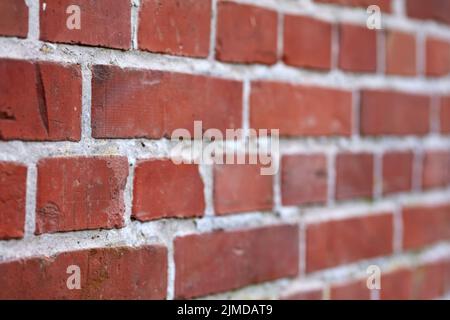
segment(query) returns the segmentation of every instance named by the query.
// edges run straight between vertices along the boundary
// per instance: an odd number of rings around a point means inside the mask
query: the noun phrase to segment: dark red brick
[[[345,24],[341,24],[339,30],[340,34],[339,47],[340,48],[339,55],[339,67],[345,71],[358,72],[375,72],[377,68],[377,32],[369,29],[365,26],[360,26]]]
[[[412,152],[400,152],[389,152],[384,154],[382,159],[383,163],[382,165],[383,169],[383,194],[387,194],[399,192],[404,192],[412,190],[412,186],[413,164],[414,156]]]
[[[374,162],[373,155],[364,153],[357,154],[347,153],[337,154],[336,163],[336,199],[341,200],[366,197],[371,198],[373,194],[374,180]]]
[[[13,36],[22,38],[26,38],[28,33],[28,8],[24,0],[2,0],[0,3],[0,35],[5,36]]]

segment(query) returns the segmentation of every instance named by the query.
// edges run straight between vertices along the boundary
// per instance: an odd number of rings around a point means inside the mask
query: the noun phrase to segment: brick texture
[[[376,31],[368,29],[369,28],[353,25],[343,24],[339,26],[339,68],[340,68],[346,71],[355,72],[375,72],[377,68],[377,35]]]
[[[364,198],[371,198],[373,193],[374,181],[373,173],[374,167],[374,162],[373,155],[364,153],[357,154],[343,153],[336,156],[336,199],[341,200],[366,197]]]
[[[0,3],[0,35],[5,36],[11,36],[23,38],[27,37],[28,31],[28,8],[24,0],[2,0]]]
[[[426,1],[416,0],[407,0],[406,3],[407,15],[410,17],[419,19],[434,20],[445,23],[450,24],[450,18],[448,14],[450,10],[450,3],[445,0],[430,0]]]
[[[332,285],[330,289],[330,300],[371,300],[371,293],[367,286],[366,279],[361,280],[354,280],[349,282],[336,284]]]
[[[383,175],[383,183],[382,188],[384,194],[389,194],[399,192],[404,192],[411,191],[412,187],[413,166],[414,156],[412,152],[390,152],[384,154],[382,159]]]
[[[446,96],[448,97],[442,97],[440,100],[440,129],[442,133],[446,134],[450,134],[450,96]]]
[[[394,31],[389,31],[386,35],[386,73],[392,75],[413,76],[417,74],[416,38],[414,34]]]
[[[450,42],[442,39],[434,38],[427,38],[426,43],[426,75],[435,77],[444,76],[448,75],[450,71]]]
[[[390,12],[392,7],[392,0],[313,0],[316,2],[321,3],[325,3],[341,5],[349,6],[366,8],[371,5],[375,5],[379,6],[382,11],[386,12]]]
[[[427,151],[424,156],[423,162],[422,175],[422,183],[424,189],[428,189],[448,186],[450,183],[450,151],[440,150],[434,151]]]

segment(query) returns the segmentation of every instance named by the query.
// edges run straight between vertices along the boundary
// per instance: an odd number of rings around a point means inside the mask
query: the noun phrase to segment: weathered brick
[[[412,152],[404,152],[400,151],[396,152],[389,152],[384,154],[382,159],[383,175],[383,185],[382,183],[383,194],[387,194],[399,192],[404,192],[412,190],[412,184],[413,164],[414,156]]]
[[[277,59],[277,13],[274,11],[255,6],[240,4],[221,0],[218,4],[216,44],[216,58],[221,61],[244,63],[251,63],[274,64]]]
[[[147,221],[161,218],[178,217],[178,218],[202,216],[205,208],[203,190],[204,186],[199,173],[198,165],[190,164],[175,164],[169,160],[143,160],[138,162],[135,171],[134,186],[133,209],[132,217],[141,221]]]
[[[377,136],[386,135],[424,135],[428,133],[430,129],[430,108],[431,100],[429,96],[395,91],[381,90],[363,90],[361,96],[361,107],[360,124],[361,134]]]
[[[40,39],[44,41],[107,47],[121,49],[131,49],[131,4],[130,0],[45,0],[45,7],[40,5]],[[67,13],[71,6],[78,6],[80,9],[80,28],[69,29],[67,25],[71,16],[74,12]]]
[[[366,27],[346,24],[340,24],[339,31],[340,36],[339,39],[339,67],[345,71],[358,72],[375,72],[377,68],[377,32]]]
[[[0,35],[5,36],[13,36],[22,38],[26,38],[28,33],[28,8],[24,0],[2,0],[0,3]]]
[[[266,210],[271,210],[273,205],[273,176],[269,175],[262,175],[260,170],[262,166],[258,164],[219,164],[214,166],[214,206],[216,214],[220,215],[234,213],[249,211]]]
[[[294,136],[350,136],[352,131],[352,93],[348,91],[318,87],[302,86],[285,83],[281,83],[264,81],[252,82],[251,88],[250,103],[250,127],[256,129],[280,129],[280,135],[289,137]]]
[[[357,217],[340,220],[336,220],[320,223],[309,224],[306,228],[306,271],[310,272],[350,263],[360,260],[386,255],[392,253],[393,227],[393,218],[391,213],[381,213],[379,214],[362,217]]]
[[[24,233],[26,198],[27,167],[16,163],[8,162],[0,162],[0,239],[6,239],[23,238]]]
[[[285,15],[284,20],[284,50],[283,59],[286,64],[294,66],[329,70],[331,66],[331,51],[332,25],[328,22],[323,21],[304,16]]]
[[[166,298],[167,276],[167,249],[160,246],[145,246],[137,248],[124,247],[112,248],[101,248],[62,253],[52,257],[36,257],[0,264],[0,288],[0,299],[81,299],[86,300],[97,299],[162,299]],[[71,275],[69,266],[78,266],[80,270],[80,289],[69,290],[67,286],[68,279]]]
[[[404,249],[415,249],[429,245],[439,241],[444,241],[450,239],[450,205],[440,205],[438,206],[423,206],[404,208],[402,213],[403,219],[403,245]]]
[[[282,157],[281,191],[282,195],[282,201],[283,205],[292,205],[313,204],[317,203],[322,204],[326,203],[328,192],[328,179],[327,160],[325,155],[321,154],[315,154],[313,155],[287,155]]]
[[[5,59],[0,59],[0,140],[18,140],[51,141],[67,140],[74,141],[80,140],[81,132],[81,74],[79,66],[71,65],[62,65],[44,62],[34,62]]]
[[[92,90],[92,133],[95,138],[160,138],[170,136],[174,130],[181,128],[188,129],[193,136],[194,120],[202,121],[203,129],[216,128],[220,130],[225,134],[225,130],[240,128],[242,120],[242,84],[236,81],[177,73],[148,70],[122,69],[112,66],[97,65],[93,67]]]
[[[429,151],[425,152],[423,161],[422,176],[422,184],[424,189],[428,189],[444,187],[448,186],[450,183],[450,151],[442,150],[436,150],[434,151]]]
[[[373,193],[374,179],[374,160],[372,154],[362,153],[342,153],[337,155],[336,162],[336,199],[341,200],[366,197],[371,198]]]
[[[432,38],[428,37],[426,41],[426,76],[444,76],[450,73],[450,42],[442,39]]]
[[[281,225],[248,230],[220,232],[185,236],[176,238],[174,243],[176,272],[175,285],[175,298],[190,298],[239,288],[248,285],[281,278],[296,276],[298,272],[298,259],[299,255],[298,238],[298,230],[297,226]]]
[[[414,34],[397,31],[389,31],[386,35],[386,44],[385,48],[386,54],[386,73],[392,75],[413,76],[417,74],[416,57],[416,39]]]
[[[36,234],[103,228],[108,229],[122,227],[124,223],[123,216],[125,209],[123,194],[128,174],[128,160],[124,157],[69,157],[67,158],[50,158],[39,161],[38,166],[38,176],[36,222]]]
[[[210,29],[211,21],[211,0],[143,0],[140,4],[138,38],[139,48],[147,51],[194,57],[207,57],[209,50]]]

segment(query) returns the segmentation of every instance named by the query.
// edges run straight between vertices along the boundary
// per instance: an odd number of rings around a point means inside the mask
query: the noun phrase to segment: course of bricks
[[[202,297],[260,299],[432,299],[450,297],[450,1],[440,0],[49,0],[0,0],[0,299],[30,299],[177,299]],[[261,176],[258,165],[173,164],[168,158],[173,143],[166,138],[178,127],[193,132],[194,120],[202,120],[204,129],[280,129],[280,171],[274,176]],[[368,5],[378,5],[382,13],[382,30],[372,30],[366,27]],[[372,264],[382,268],[381,290],[368,290],[366,269]],[[81,31],[66,28],[67,6],[81,6]],[[69,290],[66,286],[68,265],[78,265],[81,270],[81,290]]]

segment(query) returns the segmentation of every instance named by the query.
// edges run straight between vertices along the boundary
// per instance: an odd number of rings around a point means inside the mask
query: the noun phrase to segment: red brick
[[[27,169],[25,166],[19,164],[8,162],[0,162],[0,240],[19,238],[22,238],[24,234],[25,213],[26,205],[26,191]]]
[[[373,155],[364,153],[356,154],[348,153],[338,154],[336,161],[336,199],[341,200],[366,197],[371,198],[373,193],[374,177],[373,178],[374,166],[374,162]]]
[[[38,178],[36,224],[36,234],[104,228],[103,229],[119,228],[124,225],[123,216],[125,210],[123,194],[128,174],[128,160],[124,157],[70,157],[68,158],[51,158],[41,160],[38,164]]]
[[[370,6],[371,5],[375,5],[379,6],[382,11],[387,12],[391,12],[391,0],[314,0],[315,2],[332,4],[349,6],[366,8]]]
[[[325,155],[321,154],[315,154],[313,155],[287,155],[282,157],[281,191],[282,195],[282,201],[283,205],[296,205],[320,203],[323,204],[327,202],[328,179],[327,160]]]
[[[281,300],[323,300],[323,289],[321,288],[315,288],[313,289],[305,289],[296,291],[288,294],[281,297]]]
[[[36,257],[0,264],[0,288],[0,299],[81,299],[86,300],[97,299],[162,299],[166,298],[167,276],[167,249],[160,246],[145,246],[137,248],[124,247],[91,249],[62,253],[52,257]],[[80,267],[81,283],[81,289],[67,289],[67,281],[71,274],[66,272],[68,267],[74,265]]]
[[[339,29],[340,34],[339,41],[339,46],[340,50],[339,55],[339,66],[342,70],[354,72],[375,72],[377,68],[377,31],[371,30],[364,26],[358,26],[354,25],[342,24]]]
[[[198,166],[191,164],[175,164],[169,160],[150,160],[148,161],[139,161],[136,165],[134,183],[133,212],[132,217],[141,221],[145,221],[163,218],[174,217],[180,218],[189,217],[202,216],[205,208],[203,190],[204,186],[200,176]]]
[[[391,213],[385,213],[362,217],[357,217],[341,220],[337,220],[313,224],[308,225],[306,231],[306,271],[311,272],[332,267],[354,262],[360,260],[391,254],[392,253],[393,231],[393,219]]]
[[[330,300],[371,300],[371,291],[367,288],[367,284],[365,279],[362,280],[356,280],[344,283],[336,284],[332,285],[330,289]]]
[[[249,230],[207,233],[176,238],[174,243],[176,272],[175,285],[175,298],[188,298],[226,291],[243,287],[248,285],[297,275],[299,254],[298,239],[298,230],[297,226],[281,225]]]
[[[415,249],[430,245],[436,242],[448,240],[450,239],[450,205],[439,205],[441,206],[417,207],[404,208],[403,213],[403,245],[404,249]]]
[[[429,0],[425,1],[421,0],[407,0],[406,3],[406,7],[407,15],[414,18],[434,20],[445,23],[450,24],[450,17],[448,13],[450,12],[450,2],[447,0]]]
[[[147,51],[194,57],[207,57],[209,52],[210,27],[211,23],[211,0],[143,0],[140,5],[138,38],[139,48]]]
[[[424,156],[423,162],[422,183],[424,189],[430,189],[434,188],[445,187],[450,184],[450,152],[438,150],[439,151],[427,151]]]
[[[413,272],[408,269],[400,269],[390,272],[381,274],[381,281],[380,300],[409,300],[413,295]]]
[[[440,298],[445,294],[445,284],[446,270],[444,269],[448,266],[442,261],[437,261],[418,266],[414,271],[413,278],[413,294],[412,299],[421,300],[428,300]]]
[[[450,42],[443,40],[435,38],[427,38],[426,43],[426,75],[431,76],[444,76],[450,73]]]
[[[261,175],[261,165],[257,164],[221,164],[214,166],[214,207],[217,215],[221,215],[240,212],[264,210],[271,210],[273,205],[273,175]]]
[[[26,38],[28,33],[28,8],[24,0],[2,0],[0,3],[0,35],[5,36],[13,36],[22,38]]]
[[[412,152],[388,152],[383,155],[383,165],[382,163],[383,171],[383,194],[387,194],[399,192],[404,192],[412,190],[412,184],[413,164],[414,156]]]
[[[71,65],[61,65],[43,62],[34,62],[16,60],[0,59],[0,140],[18,140],[51,141],[67,140],[74,141],[80,140],[81,132],[81,74],[79,66]]]
[[[450,134],[450,96],[446,97],[442,97],[440,100],[440,129],[442,133],[446,134]]]
[[[131,4],[129,0],[45,0],[46,7],[40,5],[40,39],[44,41],[105,47],[121,49],[131,49]],[[67,29],[67,20],[72,15],[65,12],[71,4],[79,6],[81,10],[80,29]]]
[[[254,6],[239,4],[222,0],[218,4],[216,46],[216,58],[221,61],[243,63],[251,63],[274,64],[277,59],[277,12]]]
[[[92,92],[92,129],[94,138],[160,138],[170,136],[175,129],[184,128],[189,130],[193,136],[194,120],[203,121],[203,129],[216,128],[225,133],[225,129],[241,128],[242,116],[242,84],[236,81],[177,73],[148,70],[126,69],[121,69],[117,67],[97,65],[93,67]]]
[[[362,135],[371,135],[375,136],[388,135],[424,135],[428,133],[430,129],[430,97],[423,95],[393,91],[381,90],[363,90],[361,96],[361,112],[360,127]]]
[[[286,64],[301,67],[313,68],[329,70],[331,66],[331,49],[332,27],[330,23],[304,16],[285,15],[284,20],[284,52],[283,59]]]
[[[258,81],[251,84],[250,109],[250,127],[256,129],[280,129],[280,135],[288,137],[305,135],[306,136],[350,136],[352,131],[352,92],[318,87],[301,86],[285,83]]]
[[[412,34],[396,31],[389,31],[386,35],[386,73],[392,75],[413,76],[417,74],[416,63],[416,39],[414,34]]]

